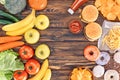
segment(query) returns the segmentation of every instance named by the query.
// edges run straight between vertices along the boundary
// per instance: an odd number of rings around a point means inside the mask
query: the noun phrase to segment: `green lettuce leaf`
[[[13,75],[13,72],[11,71],[0,71],[0,80],[11,80]]]
[[[0,52],[0,80],[11,80],[12,79],[13,71],[20,70],[24,70],[24,65],[20,60],[19,58],[18,60],[18,53],[17,53],[12,50],[5,50],[7,51]]]
[[[24,64],[18,59],[17,58],[18,54],[12,50],[5,50],[7,51],[0,52],[0,70],[5,71],[9,70],[12,71],[20,70],[24,70]]]

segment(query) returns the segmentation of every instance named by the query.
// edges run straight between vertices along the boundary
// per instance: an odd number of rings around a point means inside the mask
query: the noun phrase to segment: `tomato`
[[[72,33],[77,34],[81,32],[82,30],[82,26],[80,22],[81,21],[75,20],[74,20],[70,22],[69,28]]]
[[[25,68],[26,72],[30,74],[30,75],[34,75],[35,74],[39,71],[40,67],[40,63],[35,59],[31,59],[27,61],[25,65]]]
[[[23,45],[25,46],[22,46],[19,50],[19,54],[20,56],[23,60],[27,60],[33,57],[34,53],[33,47],[32,49],[30,46]]]
[[[14,79],[15,80],[27,80],[28,76],[27,72],[23,70],[18,70],[16,71],[15,71],[13,75]]]

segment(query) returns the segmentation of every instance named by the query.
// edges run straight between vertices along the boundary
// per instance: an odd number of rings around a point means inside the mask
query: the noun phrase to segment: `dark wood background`
[[[46,9],[41,11],[37,11],[36,16],[40,14],[44,14],[48,16],[50,20],[50,27],[47,29],[43,31],[38,30],[41,34],[41,37],[38,43],[34,45],[30,45],[33,46],[35,49],[39,44],[44,43],[48,44],[51,50],[51,54],[49,58],[50,66],[50,67],[52,70],[52,79],[50,80],[68,80],[70,72],[71,72],[73,68],[78,67],[82,67],[82,66],[90,68],[92,71],[92,68],[97,64],[94,62],[88,61],[88,60],[84,58],[83,54],[83,50],[85,46],[90,45],[96,45],[97,47],[97,41],[93,42],[89,42],[85,37],[83,32],[82,32],[79,34],[75,35],[70,32],[68,28],[69,22],[73,19],[78,19],[80,20],[80,18],[79,18],[81,9],[86,5],[90,4],[94,4],[94,0],[90,0],[79,8],[80,9],[76,11],[74,15],[70,15],[67,11],[67,10],[73,2],[75,0],[48,0],[48,5]],[[111,61],[105,67],[106,71],[108,69],[115,69],[119,71],[120,67],[119,67],[120,65],[114,62],[113,58],[112,60],[113,55],[111,55]],[[18,17],[22,19],[23,18],[29,14],[31,10],[29,7],[30,6],[27,6],[24,11],[19,14],[15,15]],[[98,22],[101,26],[104,19],[100,14],[99,17],[96,22]],[[6,35],[5,34],[5,33],[0,29],[0,36]],[[95,78],[95,80],[103,80],[103,77],[99,78]],[[3,6],[0,5],[0,9],[1,9],[5,10]],[[84,28],[86,24],[82,22],[83,26]]]

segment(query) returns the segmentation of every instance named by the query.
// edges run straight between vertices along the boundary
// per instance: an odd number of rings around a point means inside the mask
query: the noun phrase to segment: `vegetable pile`
[[[0,52],[0,80],[11,80],[12,79],[13,71],[20,70],[24,70],[24,65],[20,60],[18,57],[18,53],[17,53],[12,50],[5,50],[7,51]]]
[[[24,45],[24,42],[22,41],[17,41],[22,39],[22,36],[2,36],[4,37],[0,37],[0,51],[2,51],[13,48],[18,47]]]

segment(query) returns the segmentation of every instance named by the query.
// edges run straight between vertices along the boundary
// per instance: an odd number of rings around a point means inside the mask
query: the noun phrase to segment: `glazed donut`
[[[120,52],[118,52],[114,54],[114,58],[113,58],[115,62],[120,63]]]
[[[102,77],[105,71],[104,67],[100,65],[98,65],[94,67],[93,70],[93,75],[96,77]]]
[[[85,46],[84,53],[85,58],[86,58],[91,61],[96,61],[98,58],[100,54],[100,51],[99,50],[96,46],[90,45],[86,47]]]
[[[105,80],[119,80],[119,73],[115,70],[108,70],[105,72],[104,79]]]
[[[110,57],[109,53],[105,52],[101,52],[100,56],[99,57],[96,61],[97,64],[101,65],[105,65],[110,61]]]

